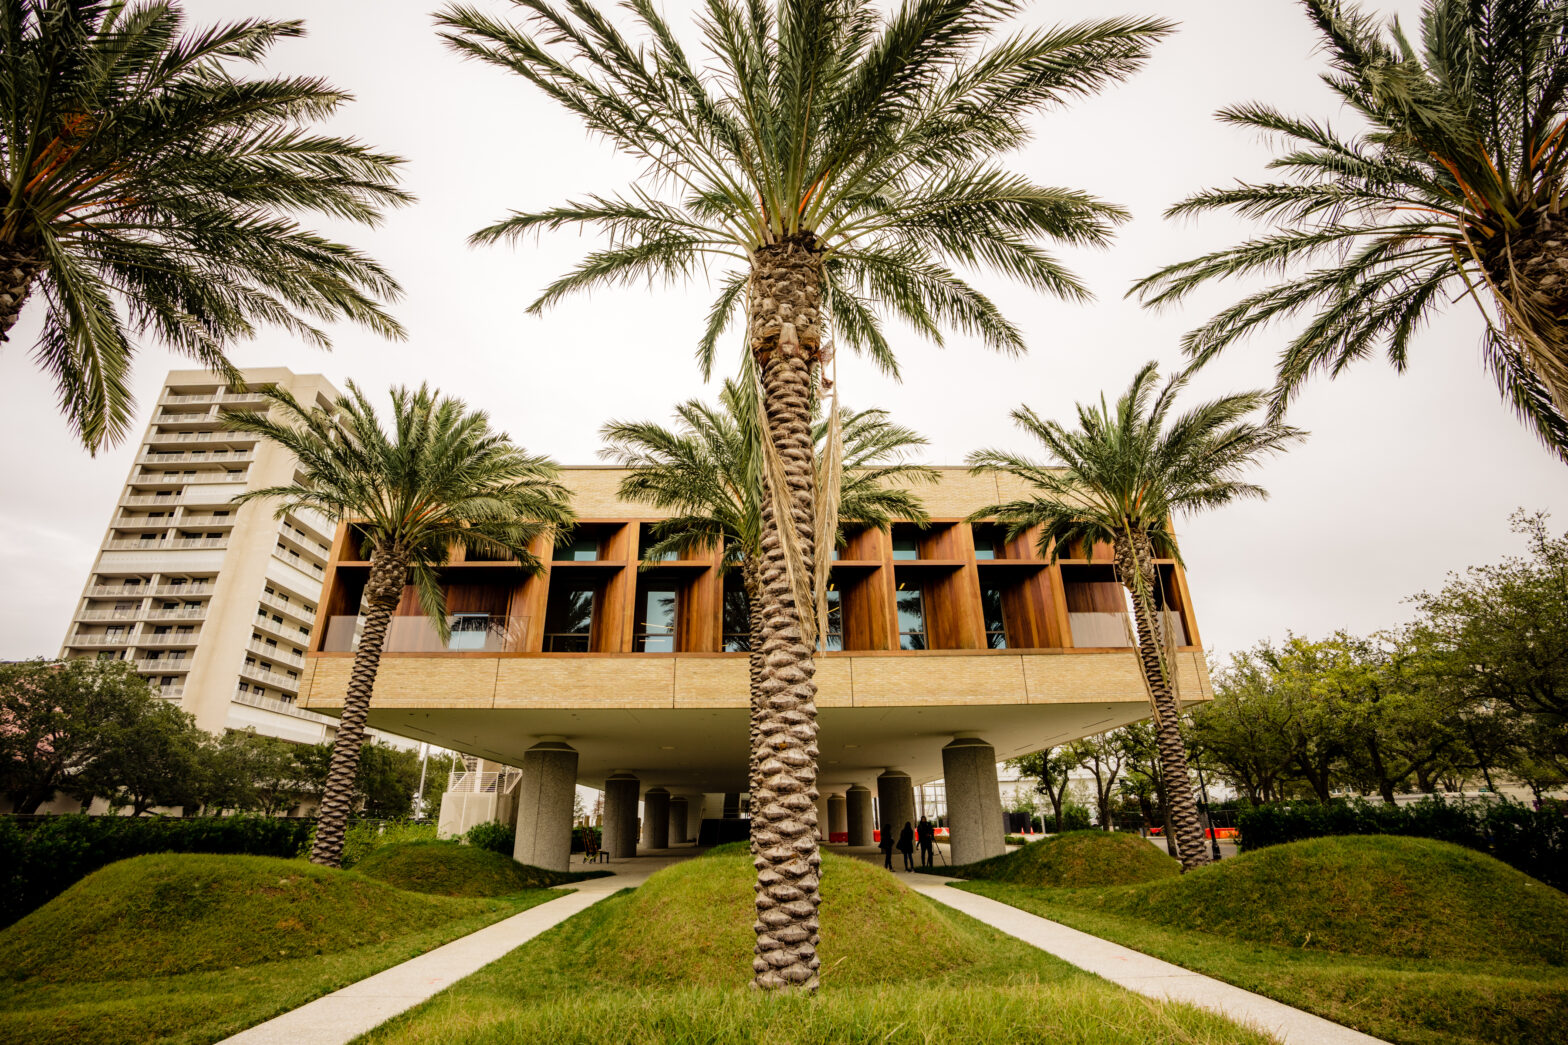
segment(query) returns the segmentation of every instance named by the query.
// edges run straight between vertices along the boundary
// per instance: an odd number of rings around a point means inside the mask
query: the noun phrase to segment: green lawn
[[[877,867],[825,854],[823,870],[822,989],[815,998],[759,996],[749,991],[753,869],[743,852],[707,856],[661,871],[639,889],[608,898],[360,1040],[377,1045],[569,1043],[885,1043],[926,1042],[956,1045],[1038,1042],[1056,1045],[1259,1045],[1269,1039],[1189,1007],[1159,1003],[1128,993],[916,894]]]
[[[1481,854],[1425,839],[1321,839],[1261,850],[1189,875],[1133,886],[1067,889],[1037,888],[996,881],[970,881],[958,886],[1312,1012],[1400,1045],[1551,1045],[1568,1041],[1568,972],[1563,945],[1568,938],[1568,897]]]
[[[488,899],[457,899],[406,892],[355,873],[318,868],[301,860],[190,854],[168,854],[128,859],[102,869],[0,933],[0,1041],[38,1045],[127,1045],[152,1042],[194,1045],[215,1041],[560,894],[545,889]]]

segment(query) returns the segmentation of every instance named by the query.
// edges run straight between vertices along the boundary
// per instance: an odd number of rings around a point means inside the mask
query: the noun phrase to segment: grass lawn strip
[[[1425,840],[1321,839],[1258,851],[1173,881],[1103,889],[1043,889],[993,881],[970,881],[957,886],[1402,1045],[1547,1045],[1568,1042],[1568,973],[1558,949],[1566,924],[1556,911],[1561,895],[1480,854]],[[1407,867],[1388,863],[1389,854],[1413,847]],[[1301,910],[1293,930],[1290,909],[1314,902],[1326,909],[1314,913]],[[1313,921],[1320,933],[1310,937],[1299,921]],[[1447,955],[1442,952],[1455,939],[1466,941]],[[1403,916],[1399,932],[1382,932]],[[1381,947],[1390,954],[1353,953]],[[1394,870],[1400,882],[1380,880]],[[1498,918],[1520,923],[1498,928]]]
[[[488,899],[451,899],[402,891],[353,873],[321,869],[300,860],[193,854],[163,854],[122,861],[100,870],[0,934],[0,1041],[81,1045],[165,1042],[187,1045],[216,1041],[562,894],[546,890]]]
[[[1268,1038],[1192,1007],[1155,1002],[1127,992],[913,893],[891,876],[858,861],[825,854],[821,990],[816,998],[760,996],[750,991],[752,867],[746,855],[706,856],[659,872],[639,889],[606,899],[357,1041],[379,1045],[537,1041],[568,1043],[868,1043],[940,1042],[946,1045],[994,1045],[998,1041],[1086,1045],[1261,1045]]]

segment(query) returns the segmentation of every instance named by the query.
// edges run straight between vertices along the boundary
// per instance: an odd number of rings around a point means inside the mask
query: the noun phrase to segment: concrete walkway
[[[1120,986],[1152,998],[1188,1003],[1269,1033],[1285,1045],[1387,1045],[1378,1039],[1309,1013],[982,896],[946,886],[955,879],[924,875],[899,875],[902,880],[918,892]]]
[[[654,871],[677,859],[618,860],[611,876],[560,887],[564,895],[535,906],[225,1039],[221,1045],[342,1045],[475,972],[552,927],[622,889],[639,885]]]

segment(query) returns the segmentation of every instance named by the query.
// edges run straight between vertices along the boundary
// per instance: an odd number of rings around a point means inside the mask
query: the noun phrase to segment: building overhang
[[[442,654],[385,654],[380,662],[369,726],[514,766],[541,736],[563,737],[580,752],[579,780],[595,786],[614,770],[631,770],[647,785],[679,791],[744,791],[748,748],[748,657],[743,654]],[[996,747],[998,759],[1025,754],[1149,717],[1149,704],[1135,655],[1131,650],[953,651],[830,653],[817,658],[820,790],[836,792],[853,783],[870,784],[885,767],[904,769],[919,783],[942,777],[941,748],[957,732],[974,732]],[[300,695],[301,706],[327,714],[340,714],[352,663],[352,654],[322,654],[309,657]],[[1185,650],[1175,653],[1184,704],[1211,696],[1201,651]]]

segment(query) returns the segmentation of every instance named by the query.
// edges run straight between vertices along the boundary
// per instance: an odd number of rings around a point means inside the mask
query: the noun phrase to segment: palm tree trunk
[[[757,877],[755,899],[757,913],[753,987],[765,990],[788,988],[814,991],[818,984],[819,849],[816,834],[817,733],[813,649],[804,640],[801,616],[812,608],[798,604],[794,579],[812,576],[815,480],[810,415],[814,363],[820,346],[821,258],[811,237],[758,248],[753,260],[749,325],[751,349],[760,371],[769,454],[777,454],[784,486],[763,499],[761,550],[763,665],[757,753],[759,779],[754,794],[752,832]],[[780,527],[793,527],[802,562],[789,563]]]
[[[372,553],[370,572],[362,602],[365,621],[355,655],[342,715],[332,750],[330,766],[322,795],[316,832],[310,860],[317,865],[340,868],[347,821],[354,802],[354,787],[366,722],[385,638],[391,618],[403,592],[409,570],[406,555],[378,547]]]
[[[764,673],[762,610],[762,592],[760,576],[760,564],[753,553],[742,563],[742,584],[746,595],[749,632],[749,757],[748,780],[749,815],[755,823],[757,815],[756,803],[760,776],[759,743],[762,706],[761,685]],[[752,837],[752,852],[756,855],[755,835]]]
[[[1140,663],[1148,686],[1155,713],[1154,725],[1161,768],[1169,798],[1171,830],[1184,870],[1190,870],[1211,862],[1191,788],[1185,752],[1178,725],[1179,710],[1166,668],[1153,598],[1156,580],[1152,548],[1146,538],[1128,535],[1117,538],[1114,550],[1118,575],[1132,597]]]
[[[43,261],[32,252],[20,251],[7,247],[0,247],[0,343],[8,340],[10,330],[15,325],[35,279],[44,267]]]
[[[1486,271],[1500,295],[1508,301],[1513,319],[1526,327],[1533,340],[1531,364],[1547,387],[1559,409],[1568,410],[1568,217],[1546,205],[1520,215],[1521,229],[1508,235],[1491,237],[1496,245],[1482,251]]]

